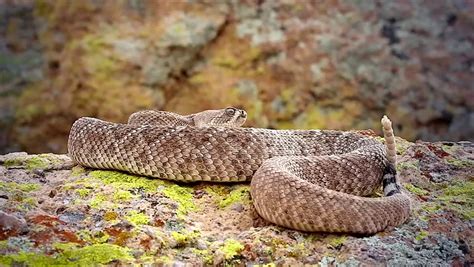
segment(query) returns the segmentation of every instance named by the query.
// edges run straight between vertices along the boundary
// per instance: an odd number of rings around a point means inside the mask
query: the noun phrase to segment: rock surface
[[[417,266],[468,266],[474,264],[474,144],[466,142],[411,143],[398,138],[399,163],[397,167],[401,182],[412,200],[413,214],[404,225],[370,236],[358,236],[302,232],[281,228],[263,221],[255,212],[251,203],[248,184],[211,184],[207,183],[181,184],[125,174],[113,171],[99,171],[72,165],[68,156],[50,154],[32,155],[17,153],[0,156],[0,228],[10,230],[0,233],[0,265],[27,264],[31,266],[108,264],[112,265],[138,263],[239,265],[254,264],[282,265],[309,264],[354,266],[362,265]]]
[[[285,128],[357,129],[378,128],[380,116],[385,113],[394,120],[397,134],[409,140],[474,140],[474,19],[474,2],[462,0],[412,1],[347,0],[321,1],[286,0],[282,1],[232,0],[206,1],[97,1],[13,0],[0,3],[0,44],[0,153],[16,151],[65,153],[68,129],[76,117],[89,116],[124,123],[131,112],[151,108],[187,113],[233,105],[245,108],[250,116],[249,125],[260,127]]]

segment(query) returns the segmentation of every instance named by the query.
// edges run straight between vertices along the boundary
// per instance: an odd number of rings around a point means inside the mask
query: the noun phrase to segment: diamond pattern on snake
[[[385,145],[370,137],[349,131],[319,130],[277,130],[243,127],[247,114],[244,110],[230,107],[223,109],[205,111],[189,115],[181,115],[169,112],[149,110],[132,114],[127,124],[114,123],[87,117],[80,118],[72,126],[68,142],[68,153],[76,163],[92,168],[117,170],[155,178],[182,181],[202,181],[225,182],[250,181],[252,202],[260,216],[277,225],[302,231],[335,232],[370,234],[401,225],[410,216],[410,199],[401,190],[396,179],[396,164],[395,141],[390,120],[385,115],[381,121],[385,138]],[[385,196],[376,198],[370,197],[382,185]]]

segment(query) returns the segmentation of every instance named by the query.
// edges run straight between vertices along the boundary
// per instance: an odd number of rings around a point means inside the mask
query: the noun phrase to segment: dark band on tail
[[[384,170],[383,177],[383,187],[384,195],[387,196],[392,196],[392,195],[400,193],[400,188],[398,184],[397,185],[396,174],[397,176],[396,170],[393,164],[389,163],[387,165]]]

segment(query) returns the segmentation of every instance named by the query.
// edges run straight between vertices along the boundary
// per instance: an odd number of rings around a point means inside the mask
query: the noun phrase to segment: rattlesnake
[[[135,174],[171,180],[229,182],[251,180],[251,195],[256,211],[266,220],[285,227],[306,231],[343,232],[370,234],[402,224],[410,215],[410,201],[397,184],[395,165],[396,160],[394,138],[390,120],[382,118],[386,147],[375,139],[353,132],[326,130],[277,130],[239,127],[245,120],[246,114],[243,110],[232,108],[219,110],[206,111],[186,116],[160,111],[145,111],[133,114],[127,124],[119,124],[86,117],[78,119],[71,128],[68,144],[69,155],[76,163],[93,168],[120,170]],[[383,183],[384,197],[372,198],[367,196],[372,194]]]

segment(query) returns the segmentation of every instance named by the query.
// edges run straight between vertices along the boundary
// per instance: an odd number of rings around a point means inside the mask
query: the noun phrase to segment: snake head
[[[247,115],[246,111],[233,107],[228,107],[224,109],[214,110],[208,110],[200,112],[195,114],[193,118],[195,125],[199,127],[202,126],[212,126],[235,127],[239,127],[243,125],[246,121]]]

